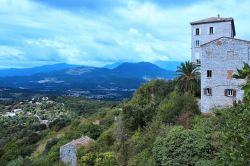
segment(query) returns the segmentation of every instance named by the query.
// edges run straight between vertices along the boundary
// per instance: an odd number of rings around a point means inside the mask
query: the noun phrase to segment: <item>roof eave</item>
[[[209,21],[205,22],[190,22],[190,25],[198,25],[203,24],[216,23],[225,22],[229,22],[229,20],[232,24],[233,33],[233,37],[237,36],[236,35],[236,31],[235,28],[234,19],[232,18],[224,20]]]

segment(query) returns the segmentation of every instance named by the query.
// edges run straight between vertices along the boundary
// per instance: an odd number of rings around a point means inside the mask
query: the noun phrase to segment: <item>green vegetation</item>
[[[247,83],[242,86],[242,90],[244,90],[244,98],[246,101],[250,101],[250,68],[249,64],[245,63],[244,64],[244,65],[242,69],[237,69],[237,71],[238,73],[233,75],[234,78],[239,79],[246,79]]]
[[[78,163],[82,166],[114,166],[118,165],[123,166],[198,166],[248,166],[250,159],[250,108],[249,104],[243,103],[236,104],[232,107],[214,111],[208,114],[202,114],[199,110],[197,99],[194,93],[194,85],[182,86],[189,89],[179,90],[179,83],[175,81],[153,80],[139,88],[130,100],[119,104],[68,97],[60,97],[53,99],[52,103],[41,102],[39,105],[26,103],[22,104],[0,105],[2,115],[9,111],[20,107],[24,111],[13,117],[0,116],[0,123],[1,127],[0,132],[0,160],[2,165],[30,165],[39,166],[64,165],[59,159],[59,147],[65,144],[84,135],[91,137],[94,141],[87,145],[77,147],[78,155]],[[43,120],[49,120],[47,125],[41,124],[39,120],[35,115],[39,116]]]
[[[178,85],[178,88],[182,93],[189,92],[192,94],[196,94],[200,93],[200,76],[199,69],[197,65],[189,61],[188,61],[184,63],[183,63],[179,66],[177,71],[178,75],[177,81]]]

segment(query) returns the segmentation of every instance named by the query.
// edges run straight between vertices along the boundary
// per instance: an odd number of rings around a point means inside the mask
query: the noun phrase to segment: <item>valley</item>
[[[81,66],[61,64],[57,64],[49,66],[39,67],[27,69],[11,69],[8,71],[4,70],[4,72],[0,70],[0,87],[2,87],[0,92],[1,100],[21,99],[26,96],[31,96],[32,94],[37,94],[55,96],[61,95],[62,96],[68,96],[83,97],[91,99],[117,101],[126,100],[130,98],[137,88],[151,80],[158,78],[170,80],[175,77],[175,71],[171,71],[165,70],[151,63],[145,62],[141,62],[137,63],[122,63],[114,68],[111,69],[107,68],[101,68],[85,66]],[[42,72],[41,71],[45,68],[47,69]]]

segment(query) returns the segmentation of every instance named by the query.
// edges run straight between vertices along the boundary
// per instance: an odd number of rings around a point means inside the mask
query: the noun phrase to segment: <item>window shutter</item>
[[[224,92],[224,96],[227,96],[227,89],[225,89]]]
[[[207,95],[207,91],[205,87],[204,90],[204,95]]]
[[[210,27],[208,27],[207,32],[208,36],[210,33]]]
[[[210,88],[210,93],[211,91],[210,95],[212,96],[212,88]]]
[[[234,88],[233,93],[234,98],[236,95],[236,90]]]
[[[213,27],[213,34],[215,34],[215,27]]]
[[[199,35],[201,35],[201,28],[199,28]]]
[[[193,34],[195,37],[196,33],[196,28],[194,28],[193,30]]]

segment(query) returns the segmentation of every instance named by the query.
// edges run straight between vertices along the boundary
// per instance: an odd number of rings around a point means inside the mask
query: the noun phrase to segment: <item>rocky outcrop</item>
[[[90,143],[90,142],[94,140],[92,139],[87,136],[82,136],[81,138],[74,140],[71,141],[71,142],[60,147],[60,158],[65,164],[69,164],[71,166],[77,166],[77,145],[86,145]]]

